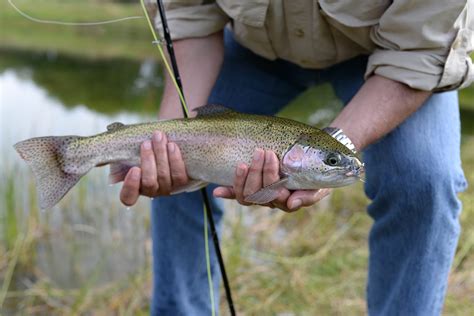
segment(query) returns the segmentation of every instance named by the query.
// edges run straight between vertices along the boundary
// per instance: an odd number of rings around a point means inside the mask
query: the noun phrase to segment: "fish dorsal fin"
[[[126,125],[120,122],[115,122],[110,124],[107,127],[107,131],[113,131],[124,127]]]
[[[209,105],[204,105],[196,108],[193,110],[197,113],[197,117],[210,116],[226,114],[234,113],[236,112],[222,105],[214,104],[207,104]]]

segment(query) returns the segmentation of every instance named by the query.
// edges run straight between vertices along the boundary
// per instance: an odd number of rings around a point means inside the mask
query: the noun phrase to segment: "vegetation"
[[[0,34],[1,46],[6,47],[27,50],[49,51],[64,54],[93,58],[103,58],[118,57],[136,59],[156,57],[156,49],[152,44],[152,37],[144,19],[136,19],[107,25],[74,27],[51,24],[45,24],[35,23],[19,16],[17,12],[5,0],[0,2],[0,26],[2,30]],[[89,22],[102,21],[134,16],[144,16],[138,1],[126,4],[110,1],[87,0],[83,1],[63,0],[13,0],[14,4],[23,11],[31,16],[45,20],[51,20],[65,22]]]
[[[152,59],[141,61],[123,58],[103,59],[80,58],[76,56],[49,54],[45,52],[34,52],[15,49],[0,49],[0,71],[11,69],[25,73],[24,75],[46,90],[50,96],[59,100],[65,107],[72,108],[85,103],[89,108],[101,113],[110,115],[125,111],[146,114],[152,114],[156,113],[162,90],[161,65]],[[28,66],[28,71],[25,71],[25,62]]]
[[[335,191],[333,195],[315,207],[303,210],[290,216],[282,212],[243,207],[233,203],[228,203],[223,240],[223,249],[238,311],[243,314],[254,315],[264,315],[281,313],[313,315],[363,315],[365,310],[365,285],[367,265],[367,238],[371,221],[364,211],[368,202],[363,193],[362,185]],[[36,207],[31,180],[29,184],[28,205],[29,211],[25,216],[21,195],[25,194],[14,185],[14,170],[10,169],[8,181],[0,188],[1,198],[8,213],[2,216],[2,229],[7,235],[0,249],[0,276],[2,286],[0,290],[0,303],[6,311],[18,308],[22,314],[49,314],[53,315],[93,313],[98,315],[113,314],[135,315],[147,314],[151,287],[151,273],[149,261],[136,271],[110,282],[96,283],[97,273],[107,273],[107,266],[85,275],[80,288],[71,288],[57,284],[35,265],[35,256],[38,252],[38,245],[51,238],[51,234],[66,237],[66,245],[74,246],[74,240],[84,238],[84,232],[73,231],[66,220],[58,232],[44,222]],[[474,311],[472,303],[474,290],[474,190],[470,188],[460,196],[465,206],[461,218],[463,230],[450,279],[444,315],[471,315]],[[80,205],[59,210],[67,217],[75,213],[92,215],[104,211],[112,220],[124,212],[123,207],[113,202],[117,192],[107,192],[108,198],[101,198],[102,193],[98,192]],[[470,182],[474,181],[474,150],[474,138],[467,137],[463,146],[463,160],[467,178]],[[83,180],[80,187],[105,185],[104,181],[94,184],[94,175]],[[82,192],[75,190],[66,201],[66,205],[75,205]],[[134,211],[134,216],[142,216],[148,211],[144,200]],[[146,221],[136,225],[134,229],[149,229]],[[227,308],[223,297],[221,303],[222,314],[226,316]],[[138,247],[145,249],[149,258],[148,240]],[[107,247],[123,247],[127,245],[122,241]],[[110,203],[110,207],[104,210],[103,205]],[[103,174],[95,174],[101,178],[105,178]],[[26,217],[17,218],[13,214]],[[104,247],[103,252],[111,251]]]
[[[0,314],[95,315],[148,315],[151,281],[148,201],[144,199],[130,212],[118,203],[117,188],[107,188],[105,171],[97,170],[83,179],[58,207],[45,213],[38,210],[30,171],[20,161],[10,161],[6,152],[2,152],[0,192]],[[364,213],[368,203],[361,184],[338,190],[315,206],[290,215],[280,212],[228,203],[223,239],[223,250],[238,313],[246,315],[363,315],[365,311],[365,287],[368,255],[367,238],[372,220]],[[138,93],[128,90],[139,73],[143,58],[157,58],[144,21],[136,20],[101,27],[75,28],[33,24],[20,17],[4,1],[0,3],[0,49],[14,53],[1,54],[0,73],[9,68],[21,69],[26,59],[32,70],[32,79],[65,105],[86,104],[98,112],[110,114],[118,109],[152,114],[161,92],[152,84]],[[473,315],[474,310],[474,191],[472,187],[460,195],[464,205],[461,221],[463,229],[449,281],[444,315]],[[100,20],[142,14],[137,4],[90,0],[85,1],[33,0],[15,0],[16,4],[29,14],[46,19],[69,21]],[[335,113],[320,105],[336,102],[329,87],[325,86],[308,91],[283,111],[282,115],[323,125]],[[465,89],[461,94],[463,128],[462,156],[464,169],[469,182],[474,182],[474,140],[472,127],[474,120],[474,89]],[[26,50],[51,54],[54,63],[21,55]],[[319,115],[308,117],[308,109],[300,104],[312,104]],[[223,296],[221,302],[222,316],[228,313]]]

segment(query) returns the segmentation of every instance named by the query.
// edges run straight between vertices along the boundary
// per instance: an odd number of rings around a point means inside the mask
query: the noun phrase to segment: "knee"
[[[398,154],[396,159],[392,159],[384,163],[369,154],[366,162],[367,170],[366,193],[372,202],[369,208],[369,214],[376,220],[391,213],[391,216],[425,225],[429,222],[433,223],[446,220],[456,226],[461,206],[457,194],[467,186],[460,165],[460,160],[434,154],[428,151],[422,152],[423,148],[418,148],[418,152],[405,151],[403,155]]]

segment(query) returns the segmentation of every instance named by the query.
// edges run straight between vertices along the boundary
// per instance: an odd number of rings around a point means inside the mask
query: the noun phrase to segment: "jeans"
[[[369,239],[370,254],[367,293],[368,311],[370,315],[438,315],[441,311],[446,290],[447,279],[460,232],[458,217],[462,207],[456,195],[467,186],[461,167],[460,152],[460,120],[456,92],[435,93],[422,107],[388,135],[364,150],[363,157],[366,167],[366,179],[365,192],[371,201],[367,212],[374,220]],[[199,191],[181,195],[154,199],[152,203],[152,224],[154,284],[151,311],[152,315],[211,315],[211,310],[204,248],[202,203]],[[367,57],[359,57],[323,70],[304,69],[283,60],[269,61],[254,54],[234,41],[229,31],[225,36],[225,56],[223,66],[208,103],[222,104],[241,112],[273,115],[310,86],[328,82],[345,105],[362,86]],[[210,239],[211,267],[214,284],[215,302],[218,302],[219,270],[212,243]],[[223,211],[219,201],[212,198],[214,215],[219,230]],[[212,196],[212,185],[207,192]]]

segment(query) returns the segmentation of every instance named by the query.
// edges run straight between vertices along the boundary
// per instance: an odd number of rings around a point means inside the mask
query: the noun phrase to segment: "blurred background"
[[[163,86],[162,67],[145,18],[98,26],[68,26],[34,23],[19,15],[6,0],[0,1],[0,315],[44,314],[129,315],[148,315],[151,281],[149,199],[141,198],[140,203],[129,210],[118,202],[118,187],[106,185],[108,168],[98,168],[90,172],[54,209],[43,211],[38,210],[32,173],[11,147],[17,141],[36,136],[73,134],[88,135],[104,131],[107,124],[116,121],[127,123],[150,121],[155,118]],[[363,315],[365,311],[365,288],[368,252],[366,239],[372,222],[365,212],[367,203],[361,183],[335,192],[316,206],[290,215],[266,209],[242,207],[228,202],[222,244],[237,311],[247,315]],[[465,206],[461,217],[463,230],[450,277],[445,315],[474,315],[474,190],[472,186],[460,196]],[[42,19],[69,22],[88,22],[143,15],[138,1],[84,0],[15,0],[15,4],[29,15]],[[328,86],[320,86],[309,90],[289,105],[280,115],[323,127],[341,107]],[[474,181],[474,87],[461,90],[462,148],[464,170],[469,181]],[[227,315],[226,300],[221,298],[222,315]]]

